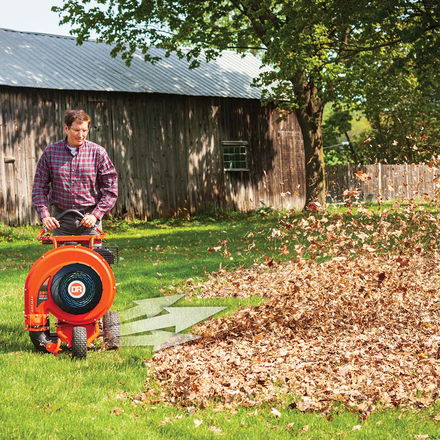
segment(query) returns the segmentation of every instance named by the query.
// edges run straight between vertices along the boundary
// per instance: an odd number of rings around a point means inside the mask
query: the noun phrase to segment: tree
[[[96,32],[100,40],[113,45],[112,55],[121,54],[128,64],[136,48],[141,50],[147,61],[156,61],[148,52],[150,46],[163,47],[169,54],[173,51],[191,61],[191,67],[196,67],[202,50],[208,60],[218,57],[222,50],[231,49],[241,52],[254,51],[260,55],[263,65],[270,67],[263,71],[254,83],[263,87],[266,101],[272,101],[286,112],[295,112],[304,138],[306,181],[306,205],[311,201],[325,202],[325,176],[322,141],[322,118],[324,105],[353,95],[353,86],[365,60],[364,54],[382,59],[384,48],[391,47],[396,50],[410,38],[415,48],[417,42],[435,38],[438,27],[438,6],[436,0],[219,0],[212,1],[168,0],[96,0],[97,6],[89,7],[90,0],[64,0],[64,6],[55,9],[62,18],[61,23],[71,23],[80,43],[89,37],[92,31]],[[426,48],[426,44],[421,44],[419,48]]]
[[[356,58],[357,73],[352,79],[353,90],[363,95],[360,99],[356,99],[355,95],[351,96],[350,102],[367,117],[371,127],[363,136],[356,139],[355,148],[361,161],[371,162],[382,161],[390,163],[432,161],[433,157],[439,153],[440,119],[440,80],[439,82],[440,54],[440,2],[427,0],[423,2],[414,1],[406,2],[406,6],[399,18],[399,26],[394,26],[395,43],[381,46],[379,52],[364,52]]]
[[[382,61],[379,69],[374,62],[369,68],[368,81],[364,78],[361,86],[364,91],[365,101],[363,105],[363,110],[371,125],[371,130],[364,135],[363,150],[364,155],[372,162],[376,160],[392,163],[406,162],[417,163],[428,161],[440,153],[439,143],[440,139],[440,84],[439,71],[440,63],[438,57],[431,56],[428,63],[424,61],[422,56],[413,57],[407,52],[403,61],[397,57]]]

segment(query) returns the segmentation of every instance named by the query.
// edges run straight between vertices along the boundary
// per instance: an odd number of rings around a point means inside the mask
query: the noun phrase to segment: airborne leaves
[[[201,291],[189,292],[204,297],[249,296],[260,295],[264,300],[263,305],[239,310],[231,316],[209,321],[196,327],[202,338],[196,343],[158,352],[147,364],[154,378],[162,387],[161,400],[186,405],[202,405],[214,398],[223,405],[242,405],[251,407],[262,402],[275,401],[281,392],[297,395],[296,407],[303,411],[328,408],[332,401],[341,401],[368,415],[379,401],[386,406],[408,404],[421,407],[430,405],[438,396],[440,369],[439,353],[440,275],[437,237],[431,233],[438,230],[438,221],[433,215],[410,206],[399,216],[394,212],[364,213],[356,218],[318,218],[316,213],[300,219],[284,219],[280,227],[284,238],[290,236],[297,255],[286,263],[256,266],[231,273],[222,272],[212,275]],[[298,236],[310,245],[297,245]],[[286,255],[287,249],[283,241],[279,250]],[[324,255],[332,258],[323,262],[317,262]]]

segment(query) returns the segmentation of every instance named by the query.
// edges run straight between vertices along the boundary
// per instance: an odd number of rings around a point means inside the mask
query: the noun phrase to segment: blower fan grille
[[[102,295],[102,283],[100,277],[93,268],[79,263],[66,265],[54,275],[50,288],[52,297],[56,305],[62,310],[68,313],[76,315],[87,313],[94,309],[101,299]]]

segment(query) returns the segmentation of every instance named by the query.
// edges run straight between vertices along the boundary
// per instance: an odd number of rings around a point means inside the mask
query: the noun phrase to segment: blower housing
[[[99,229],[99,235],[73,236],[60,236],[42,235],[46,232],[43,228],[37,238],[44,244],[52,244],[53,248],[38,259],[32,267],[26,280],[24,292],[25,306],[24,310],[25,326],[37,350],[57,354],[60,350],[61,342],[65,342],[72,349],[74,357],[85,357],[93,341],[100,336],[104,336],[105,348],[120,348],[120,325],[117,313],[109,311],[113,303],[116,292],[116,282],[111,266],[115,261],[115,256],[110,248],[100,246],[106,235]],[[56,318],[56,333],[50,333],[49,313]],[[60,219],[67,211],[59,215]],[[81,216],[78,211],[73,211]]]

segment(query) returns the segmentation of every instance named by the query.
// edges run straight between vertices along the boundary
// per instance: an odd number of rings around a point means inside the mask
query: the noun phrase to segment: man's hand
[[[96,223],[97,222],[97,218],[92,214],[89,214],[85,215],[80,224],[88,228],[92,228]]]
[[[53,230],[60,227],[60,225],[57,219],[53,217],[46,217],[42,219],[42,221],[43,225],[46,230]]]

